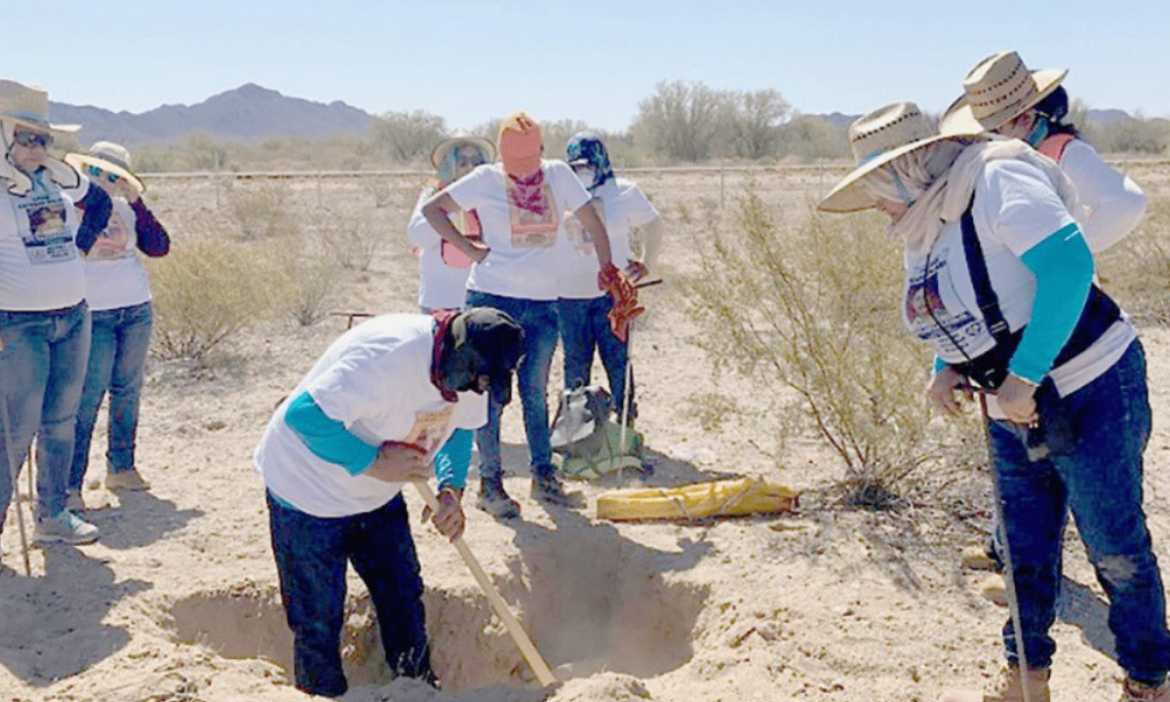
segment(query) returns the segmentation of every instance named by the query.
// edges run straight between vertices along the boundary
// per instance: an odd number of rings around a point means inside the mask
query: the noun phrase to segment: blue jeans
[[[152,304],[147,302],[134,306],[92,312],[92,339],[76,428],[74,449],[68,487],[72,491],[81,491],[88,462],[91,440],[99,409],[104,395],[110,392],[107,465],[110,472],[123,472],[135,469],[135,442],[139,411],[139,402],[152,327]]]
[[[607,315],[612,308],[612,299],[608,294],[590,299],[572,299],[562,298],[558,300],[558,323],[564,350],[564,365],[565,385],[567,389],[590,384],[594,350],[598,351],[609,382],[616,415],[620,419],[623,406],[628,347],[613,334]],[[636,417],[633,377],[631,377],[630,417]]]
[[[1054,621],[1061,574],[1062,538],[1067,514],[1070,510],[1098,579],[1110,600],[1109,625],[1115,638],[1119,664],[1138,682],[1158,683],[1170,668],[1170,634],[1167,630],[1163,585],[1142,506],[1142,454],[1151,431],[1151,413],[1148,401],[1145,358],[1140,342],[1135,341],[1118,363],[1091,383],[1063,399],[1078,440],[1072,452],[1029,463],[1022,428],[995,420],[990,426],[993,465],[998,477],[1003,521],[1011,556],[1029,666],[1049,666],[1056,646],[1048,632]],[[1010,618],[1003,631],[1008,659],[1017,660],[1017,643]]]
[[[547,388],[552,359],[558,337],[556,301],[524,300],[474,291],[469,291],[466,305],[495,308],[509,315],[522,327],[525,337],[524,355],[517,369],[519,391],[533,472],[550,474],[553,470],[547,402]],[[476,432],[476,441],[480,456],[480,476],[489,479],[503,477],[500,449],[500,418],[502,407],[489,398],[488,422]]]
[[[388,666],[397,675],[420,678],[434,685],[422,598],[423,585],[404,498],[400,494],[382,507],[367,513],[337,518],[316,518],[279,502],[269,493],[267,497],[273,551],[278,569],[282,599],[290,629],[294,635],[295,686],[306,693],[337,697],[347,690],[340,651],[345,612],[347,561],[351,562],[371,595]]]
[[[84,301],[70,308],[43,312],[0,312],[0,336],[4,338],[5,349],[0,355],[0,392],[6,404],[7,424],[0,433],[0,460],[4,468],[0,472],[0,529],[14,489],[8,460],[15,462],[18,473],[35,435],[37,439],[37,465],[38,519],[52,518],[64,510],[70,463],[72,459],[76,417],[79,405],[90,341],[90,313]]]

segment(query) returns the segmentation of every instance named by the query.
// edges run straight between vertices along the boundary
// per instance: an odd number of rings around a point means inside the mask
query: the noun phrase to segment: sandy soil
[[[980,575],[960,570],[958,551],[981,540],[979,508],[961,515],[923,503],[900,513],[839,510],[810,498],[800,514],[699,524],[615,524],[594,520],[593,498],[606,486],[581,485],[590,505],[578,511],[547,510],[528,498],[527,458],[519,412],[512,408],[503,422],[509,488],[523,503],[523,522],[500,524],[469,506],[467,539],[563,683],[541,692],[454,549],[427,526],[414,530],[423,566],[435,664],[447,690],[440,694],[408,681],[387,681],[367,596],[354,575],[344,644],[353,700],[504,702],[614,700],[693,700],[925,701],[956,684],[978,686],[993,678],[1000,661],[999,633],[1006,613],[978,597]],[[33,578],[23,577],[13,511],[0,541],[0,700],[277,701],[307,699],[288,683],[292,644],[278,600],[261,484],[251,467],[251,454],[275,402],[289,390],[346,323],[339,316],[304,329],[283,318],[258,320],[211,369],[152,359],[144,398],[138,460],[151,492],[114,496],[101,487],[103,439],[96,439],[85,499],[104,537],[94,546],[35,549]],[[679,287],[670,282],[696,267],[688,237],[701,234],[702,213],[729,201],[748,178],[738,174],[667,174],[639,177],[672,227],[663,272],[669,282],[644,294],[651,312],[634,337],[642,421],[656,470],[649,484],[670,485],[724,475],[756,475],[816,494],[843,471],[813,437],[790,436],[778,454],[777,425],[768,408],[776,393],[714,372],[706,357],[686,340],[696,331],[681,309]],[[367,273],[349,273],[335,310],[414,311],[415,270],[402,231],[417,183],[395,183],[390,206],[374,208],[372,191],[353,180],[291,182],[299,212],[328,202],[367,212],[376,234],[387,239]],[[1070,531],[1053,687],[1056,700],[1114,700],[1121,673],[1112,660],[1105,601],[1074,535]],[[1166,563],[1170,536],[1170,428],[1170,332],[1146,328],[1156,429],[1147,454],[1147,507],[1158,553]],[[209,182],[158,181],[152,199],[179,248],[184,238],[231,231],[226,207]],[[752,177],[792,217],[832,183],[836,172],[811,169]],[[1167,172],[1146,169],[1154,194],[1167,197]],[[969,476],[976,499],[988,492],[985,472]],[[407,494],[413,514],[421,510],[416,494]]]

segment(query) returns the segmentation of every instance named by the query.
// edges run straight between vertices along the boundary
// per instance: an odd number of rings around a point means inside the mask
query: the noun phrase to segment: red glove
[[[623,343],[627,342],[629,324],[635,318],[644,312],[644,307],[638,305],[636,289],[626,273],[615,266],[612,263],[598,273],[598,286],[611,296],[613,303],[611,311],[607,315],[610,322],[612,332]]]

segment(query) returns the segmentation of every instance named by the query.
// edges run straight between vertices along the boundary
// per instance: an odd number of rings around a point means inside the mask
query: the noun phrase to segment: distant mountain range
[[[142,113],[116,112],[97,107],[50,102],[50,113],[54,122],[80,124],[84,127],[78,135],[83,147],[99,140],[112,140],[129,146],[177,143],[192,132],[205,132],[218,139],[254,142],[271,137],[296,137],[318,139],[342,135],[368,135],[374,115],[340,101],[326,104],[288,96],[255,84],[249,83],[193,105],[166,105]],[[1091,109],[1085,115],[1090,123],[1108,124],[1135,119],[1125,111],[1116,109]],[[843,130],[860,115],[832,114],[813,115]]]
[[[98,140],[111,140],[128,146],[177,142],[193,132],[201,131],[223,140],[257,141],[270,137],[297,137],[316,139],[348,134],[368,135],[373,115],[339,101],[326,104],[286,96],[276,91],[249,83],[233,90],[218,94],[194,105],[166,105],[138,114],[112,111],[97,107],[50,102],[50,112],[53,122],[83,125],[78,137],[84,147]]]

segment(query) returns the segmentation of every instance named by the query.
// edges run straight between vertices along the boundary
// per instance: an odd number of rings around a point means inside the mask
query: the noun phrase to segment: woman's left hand
[[[997,391],[997,401],[1000,408],[1012,422],[1022,425],[1029,425],[1037,421],[1037,415],[1034,397],[1037,387],[1013,374],[1009,374],[1007,378]]]
[[[442,488],[437,496],[440,507],[438,512],[433,515],[433,522],[437,530],[445,537],[453,541],[461,536],[465,527],[465,517],[461,504],[462,492],[454,488]],[[430,507],[425,507],[422,516],[424,522],[432,518]]]

